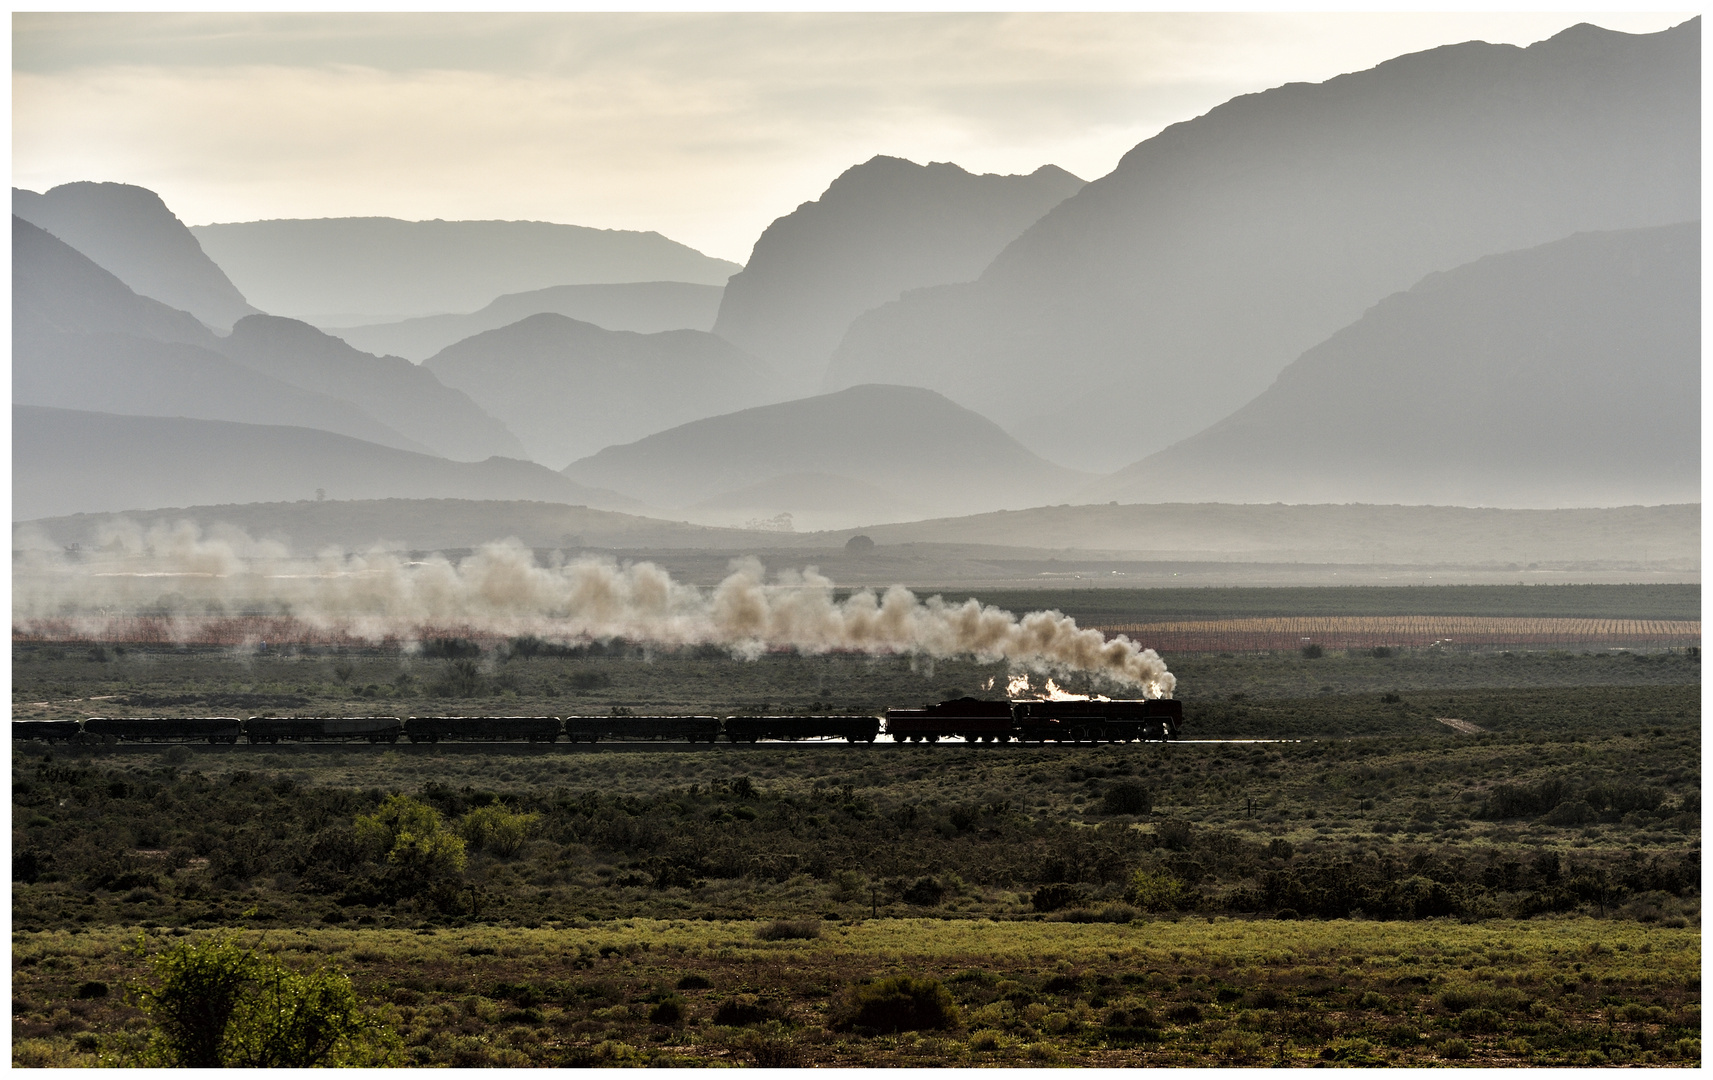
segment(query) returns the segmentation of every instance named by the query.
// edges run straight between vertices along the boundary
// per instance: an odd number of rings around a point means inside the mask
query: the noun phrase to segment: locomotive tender
[[[401,735],[413,743],[476,741],[555,743],[562,735],[572,742],[667,740],[716,743],[722,736],[730,743],[750,745],[762,741],[842,740],[849,744],[872,744],[883,731],[896,743],[933,743],[945,739],[963,739],[967,744],[1132,742],[1177,740],[1182,721],[1182,704],[1172,699],[1110,700],[980,700],[966,697],[925,707],[887,710],[884,723],[873,715],[773,716],[655,716],[554,717],[488,716],[464,717],[290,717],[92,718],[85,721],[14,721],[12,739],[54,742],[207,742],[211,744],[302,742],[341,742],[396,743]]]

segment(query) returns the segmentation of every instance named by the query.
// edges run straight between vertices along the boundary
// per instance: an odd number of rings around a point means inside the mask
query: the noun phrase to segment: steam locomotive
[[[1164,741],[1177,739],[1182,720],[1182,704],[1172,699],[1100,701],[979,700],[967,697],[921,708],[888,709],[884,721],[873,715],[778,716],[644,716],[310,717],[92,718],[82,721],[13,721],[12,739],[83,743],[206,742],[211,744],[315,742],[422,743],[465,741],[553,743],[564,737],[570,742],[629,741],[677,741],[746,744],[768,741],[842,740],[850,744],[873,743],[883,731],[895,743],[931,743],[956,738],[972,744]]]

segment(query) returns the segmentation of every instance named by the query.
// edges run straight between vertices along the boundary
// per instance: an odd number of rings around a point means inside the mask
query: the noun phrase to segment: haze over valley
[[[1199,548],[1229,562],[1332,558],[1344,508],[1525,509],[1618,515],[1699,504],[1699,20],[1639,35],[1579,24],[1533,44],[1450,43],[1328,79],[1244,94],[1136,144],[1110,172],[1085,180],[1052,161],[1005,174],[878,153],[830,174],[818,198],[778,209],[742,266],[653,231],[538,221],[280,217],[187,226],[154,190],[99,178],[14,193],[14,521],[126,512],[151,521],[173,508],[253,505],[324,517],[326,502],[389,506],[413,522],[415,500],[503,535],[528,529],[480,506],[582,506],[650,521],[625,549],[735,550],[817,536],[833,550],[861,530],[883,548],[925,528],[985,548],[1187,557]],[[1292,505],[1321,532],[1298,548],[1245,547],[1171,504]],[[1649,551],[1606,550],[1592,562],[1694,574],[1673,540]],[[1108,522],[1042,541],[1020,510]],[[372,536],[419,547],[465,531],[438,526]]]

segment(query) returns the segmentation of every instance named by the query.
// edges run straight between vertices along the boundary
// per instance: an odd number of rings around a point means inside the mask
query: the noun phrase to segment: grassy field
[[[305,928],[243,935],[298,966],[337,963],[354,972],[360,992],[380,1005],[403,1041],[399,1064],[475,1066],[653,1065],[892,1066],[1528,1065],[1699,1064],[1699,932],[1575,917],[1482,923],[1254,922],[1215,916],[1110,924],[887,918],[823,924],[808,939],[764,940],[762,922],[629,919],[525,928],[482,927],[426,931]],[[23,1066],[116,1064],[141,1041],[147,1021],[116,994],[78,998],[78,986],[117,987],[144,974],[141,960],[123,950],[136,931],[116,928],[14,934],[14,1063]],[[938,977],[956,1002],[944,1029],[868,1035],[842,1022],[851,987],[895,973]],[[668,1000],[681,1004],[671,1022],[650,1022]],[[155,930],[147,940],[156,950],[180,931]]]
[[[1700,656],[1686,653],[1409,651],[1383,657],[1358,653],[1169,656],[1186,709],[1185,739],[1287,739],[1095,747],[554,745],[13,747],[14,1064],[124,1064],[150,1030],[122,988],[149,979],[146,959],[122,948],[142,931],[148,950],[227,931],[298,966],[336,965],[400,1036],[400,1065],[1699,1064]],[[247,652],[82,645],[14,646],[14,715],[585,713],[869,710],[982,691],[1004,668],[967,662],[773,654],[748,663],[710,649],[662,651],[615,644],[554,657],[492,651],[471,665],[378,649]],[[936,1027],[874,1031],[852,1020],[868,982],[900,973],[936,977],[956,1005]],[[409,865],[373,842],[373,821],[409,804],[462,852],[454,863]]]

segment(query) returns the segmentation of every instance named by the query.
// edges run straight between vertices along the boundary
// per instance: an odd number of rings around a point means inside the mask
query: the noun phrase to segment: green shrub
[[[155,1032],[141,1063],[182,1067],[302,1068],[333,1064],[383,1064],[397,1046],[397,1038],[363,1010],[347,976],[333,969],[295,971],[268,955],[256,953],[223,936],[194,941],[179,941],[150,962],[156,985],[133,987],[132,1000],[154,1020]]]
[[[1446,1059],[1459,1060],[1470,1058],[1472,1052],[1470,1044],[1463,1040],[1454,1038],[1443,1043],[1440,1048],[1440,1052]]]
[[[673,1026],[681,1023],[684,1017],[684,1008],[682,1000],[675,996],[668,996],[655,1005],[648,1018],[650,1023]]]
[[[1151,794],[1145,785],[1135,781],[1123,781],[1109,786],[1103,794],[1102,809],[1105,814],[1145,814],[1151,811],[1152,803]]]
[[[712,987],[712,982],[704,976],[698,973],[691,973],[682,977],[675,986],[679,990],[691,990],[708,989]]]
[[[936,906],[942,901],[948,888],[936,878],[924,876],[918,879],[902,891],[902,898],[905,902],[918,906]]]
[[[1050,912],[1087,903],[1089,896],[1087,890],[1078,886],[1056,883],[1043,886],[1035,891],[1030,899],[1036,912]]]
[[[1143,869],[1135,872],[1132,876],[1126,896],[1128,902],[1146,911],[1157,912],[1174,910],[1184,902],[1186,891],[1182,881],[1168,873]]]
[[[752,1025],[776,1018],[777,1012],[767,1003],[753,995],[740,994],[720,1002],[716,1008],[712,1019],[715,1024],[734,1027]]]
[[[467,861],[464,840],[447,830],[438,811],[424,802],[408,796],[396,795],[389,797],[374,814],[357,816],[354,825],[357,843],[368,857],[386,862],[391,893],[396,896],[423,895],[444,909],[456,894]]]
[[[954,1028],[958,1022],[958,1011],[950,993],[937,979],[895,975],[856,989],[851,998],[847,1016],[839,1026],[887,1032]]]
[[[460,824],[460,832],[470,848],[503,857],[515,855],[523,846],[539,819],[540,814],[512,812],[499,803],[475,808],[465,815]]]
[[[756,938],[765,941],[796,940],[807,940],[819,938],[822,932],[822,925],[820,920],[776,920],[766,924],[756,931]]]

